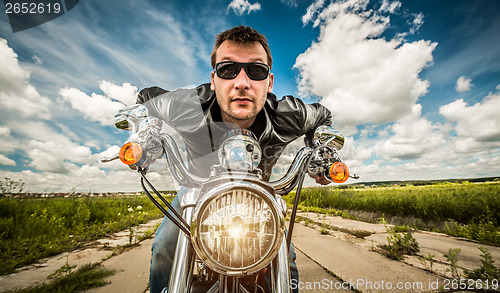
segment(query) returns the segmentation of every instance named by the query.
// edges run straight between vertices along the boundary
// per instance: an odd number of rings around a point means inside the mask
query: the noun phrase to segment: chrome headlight
[[[220,148],[218,153],[220,165],[224,168],[230,170],[246,171],[250,172],[256,169],[261,160],[261,149],[254,134],[250,130],[244,129],[234,129],[225,134],[222,138]]]
[[[217,272],[227,275],[237,275],[255,272],[263,268],[276,256],[284,234],[284,219],[272,195],[265,189],[257,185],[246,182],[230,182],[218,186],[205,194],[197,205],[195,209],[191,226],[192,243],[199,257]]]

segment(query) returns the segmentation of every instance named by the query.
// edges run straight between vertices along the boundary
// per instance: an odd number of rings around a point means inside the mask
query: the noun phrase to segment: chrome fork
[[[291,279],[290,273],[289,258],[288,248],[286,240],[286,237],[284,237],[276,259],[272,262],[271,279],[272,287],[272,292],[281,293],[291,293],[290,281]]]
[[[175,255],[173,263],[167,292],[177,292],[181,293],[190,292],[195,258],[194,250],[191,245],[191,239],[186,236],[185,234],[180,231],[179,233]],[[185,208],[183,211],[183,218],[190,224],[194,208],[191,206]]]

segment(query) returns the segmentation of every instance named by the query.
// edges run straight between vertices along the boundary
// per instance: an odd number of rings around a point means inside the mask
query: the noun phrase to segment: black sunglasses
[[[214,69],[218,77],[224,79],[233,79],[237,77],[241,70],[241,68],[244,68],[247,75],[250,79],[255,80],[263,80],[267,78],[269,74],[270,70],[269,65],[263,63],[255,62],[243,63],[231,61],[223,61],[225,62],[220,62],[215,65]]]

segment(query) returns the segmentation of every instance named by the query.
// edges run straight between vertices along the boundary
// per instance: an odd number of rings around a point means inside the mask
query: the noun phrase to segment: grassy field
[[[132,197],[60,198],[28,198],[24,199],[0,198],[0,264],[0,275],[11,273],[18,267],[32,263],[42,258],[78,248],[89,242],[104,237],[109,234],[140,224],[152,219],[161,217],[162,213],[144,196],[136,196]]]
[[[403,186],[364,188],[333,188],[329,187],[315,188],[307,188],[303,190],[300,203],[303,207],[342,210],[350,214],[355,214],[361,211],[372,214],[381,221],[395,217],[401,220],[408,219],[408,223],[397,223],[410,225],[416,228],[444,232],[451,235],[469,238],[487,244],[500,246],[500,183],[496,182],[486,183],[444,183],[421,186]],[[294,194],[287,196],[287,202],[291,204]]]
[[[303,189],[300,204],[303,209],[314,209],[342,215],[354,215],[359,218],[363,213],[372,215],[368,220],[391,223],[398,218],[397,225],[408,225],[416,228],[442,232],[479,241],[482,243],[500,246],[500,183],[469,183],[445,183],[417,186],[401,186],[366,188],[340,188],[324,187]],[[10,273],[20,266],[32,263],[42,258],[84,246],[85,244],[110,234],[162,216],[161,212],[144,196],[133,197],[65,198],[29,198],[24,199],[0,198],[0,275]],[[293,201],[294,192],[285,198],[289,204]]]

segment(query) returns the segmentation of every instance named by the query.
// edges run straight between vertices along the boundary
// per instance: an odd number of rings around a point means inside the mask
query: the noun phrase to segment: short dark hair
[[[211,65],[213,69],[215,67],[216,59],[216,53],[218,49],[223,42],[227,40],[235,42],[241,45],[249,45],[256,42],[260,43],[263,47],[266,53],[267,57],[267,61],[268,65],[272,68],[272,58],[269,46],[266,37],[254,29],[253,28],[241,25],[242,26],[237,26],[223,32],[217,35],[215,43],[214,48],[211,54]]]

